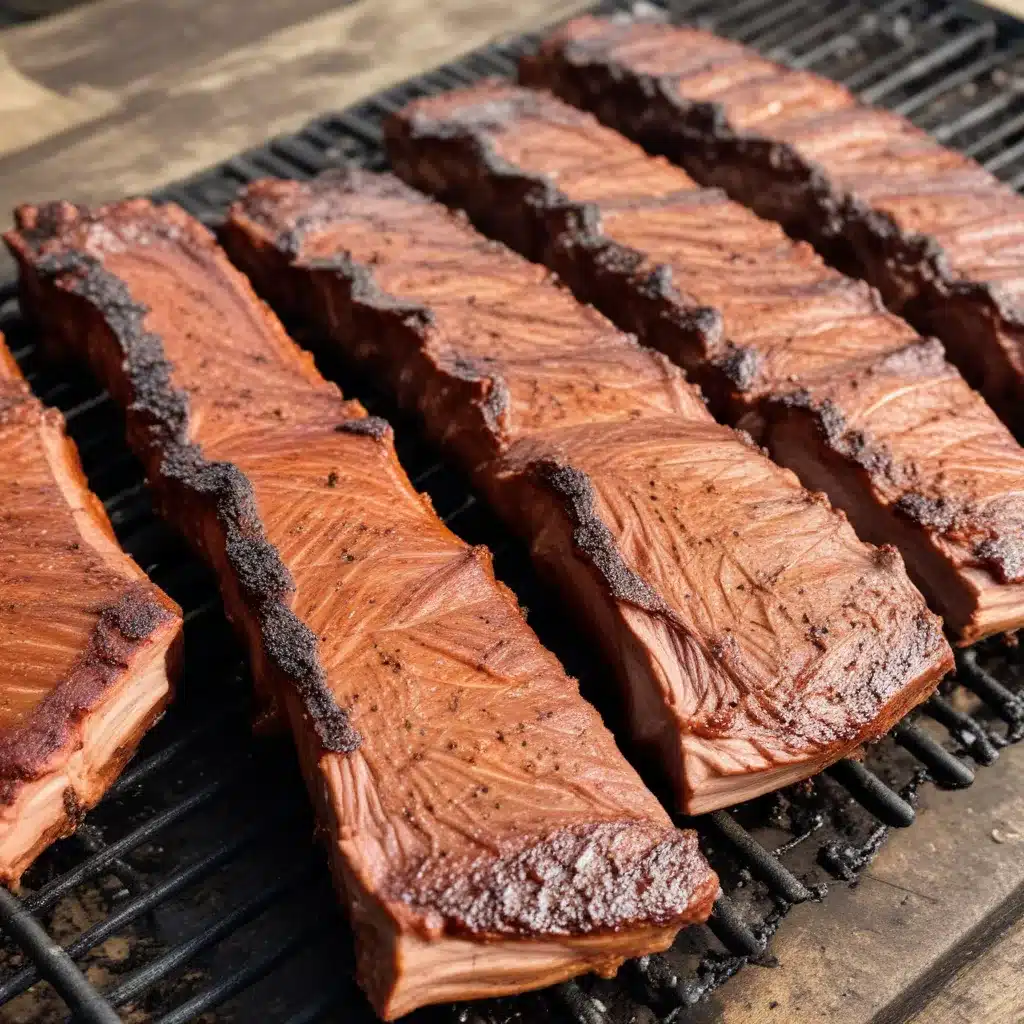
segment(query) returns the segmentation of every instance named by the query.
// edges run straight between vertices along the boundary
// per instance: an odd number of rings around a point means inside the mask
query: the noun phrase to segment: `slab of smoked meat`
[[[702,31],[641,20],[633,22],[583,18],[569,23],[544,43],[539,56],[523,65],[523,80],[547,86],[641,143],[678,161],[702,184],[723,187],[736,199],[816,245],[831,262],[877,286],[890,307],[906,316],[920,331],[940,336],[951,359],[1015,431],[1024,430],[1024,199],[969,158],[948,149],[897,114],[861,105],[847,89],[815,74],[787,69],[740,45]]]
[[[714,423],[694,389],[663,355],[642,347],[549,280],[546,270],[477,235],[465,222],[392,177],[357,173],[305,183],[270,181],[253,184],[232,211],[225,232],[227,248],[272,301],[313,318],[335,344],[387,380],[403,405],[419,410],[433,438],[464,465],[508,524],[529,542],[541,570],[553,580],[618,672],[634,738],[654,754],[672,777],[682,809],[699,814],[801,779],[879,735],[931,691],[952,658],[936,621],[905,575],[898,554],[860,544],[846,520],[731,429]]]
[[[360,980],[379,1014],[388,1019],[427,1003],[525,990],[590,970],[613,971],[624,958],[666,948],[681,925],[706,919],[719,888],[690,831],[679,831],[622,757],[594,710],[529,629],[512,594],[495,580],[488,553],[456,538],[413,488],[396,459],[390,428],[325,382],[202,227],[179,209],[136,200],[90,212],[67,204],[21,209],[8,240],[21,262],[26,305],[70,351],[86,357],[127,412],[130,441],[144,462],[162,509],[216,569],[229,613],[248,641],[255,677],[265,697],[284,705],[331,850],[332,864],[357,930]]]
[[[83,812],[97,803],[169,701],[179,660],[181,617],[178,607],[157,588],[119,546],[101,503],[88,488],[73,442],[66,436],[62,416],[33,397],[0,335],[0,715],[0,882],[15,886],[26,867],[51,841],[73,832]]]
[[[809,248],[713,189],[701,189],[682,171],[546,93],[498,84],[415,102],[389,126],[391,157],[402,175],[468,211],[487,231],[551,266],[581,297],[679,362],[702,384],[718,416],[750,431],[779,461],[797,471],[806,486],[824,491],[848,514],[861,537],[900,548],[912,576],[961,644],[1024,624],[1024,451],[986,404],[944,360],[938,342],[924,340],[881,305],[874,290],[831,269]]]

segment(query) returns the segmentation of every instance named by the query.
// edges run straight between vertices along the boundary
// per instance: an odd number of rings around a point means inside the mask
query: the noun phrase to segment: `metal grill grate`
[[[154,1022],[257,1020],[286,1024],[373,1019],[351,980],[351,938],[331,895],[324,860],[311,842],[313,824],[287,739],[251,739],[248,729],[248,681],[209,574],[154,516],[139,468],[122,443],[118,413],[92,382],[41,364],[9,284],[0,287],[0,323],[38,395],[64,411],[93,489],[103,498],[123,545],[186,610],[188,663],[179,699],[109,794],[74,836],[54,846],[28,873],[20,900],[0,889],[0,923],[9,938],[0,950],[0,1002],[23,1019]],[[916,790],[925,779],[949,787],[967,786],[1003,745],[1024,737],[1024,707],[1017,650],[993,642],[959,656],[956,678],[861,762],[843,761],[812,782],[694,821],[726,890],[707,928],[689,929],[669,952],[630,963],[614,982],[587,978],[536,994],[420,1013],[423,1018],[451,1022],[557,1018],[595,1024],[647,1019],[693,1005],[752,959],[768,963],[767,943],[790,904],[823,897],[830,882],[855,879],[892,828],[912,825]],[[874,8],[841,0],[701,0],[671,5],[673,17],[713,28],[773,56],[843,81],[871,100],[903,112],[951,145],[959,146],[1016,187],[1024,183],[1024,61],[1015,22],[972,6],[896,0]],[[207,221],[215,220],[240,184],[263,175],[306,177],[341,160],[381,167],[379,120],[409,99],[493,75],[509,75],[532,39],[498,44],[388,91],[347,112],[320,118],[295,135],[279,138],[161,193]],[[541,638],[583,682],[583,691],[614,721],[601,666],[589,660],[588,645],[564,624],[553,599],[533,577],[523,552],[474,497],[459,474],[438,461],[412,422],[395,412],[367,381],[330,365],[345,391],[395,423],[401,461],[456,533],[495,550],[497,572],[516,590]]]

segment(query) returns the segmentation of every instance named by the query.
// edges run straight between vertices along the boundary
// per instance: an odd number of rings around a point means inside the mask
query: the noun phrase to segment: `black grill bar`
[[[857,801],[886,825],[894,827],[909,827],[915,819],[915,811],[911,804],[893,790],[859,761],[845,759],[826,770],[841,783]]]
[[[716,811],[707,816],[715,827],[742,855],[754,873],[769,885],[772,890],[788,903],[800,903],[812,898],[813,893],[801,882],[775,857],[759,843],[727,811]]]
[[[557,985],[554,990],[555,994],[579,1024],[605,1024],[605,1017],[601,1010],[589,996],[582,990],[577,982],[569,981]]]
[[[879,23],[891,19],[912,4],[912,0],[893,0],[870,13],[865,13],[864,9],[855,5],[846,6],[835,14],[821,20],[817,19],[801,33],[795,34],[776,45],[787,54],[787,61],[793,68],[806,69],[841,49],[854,47],[859,37],[873,31]],[[829,36],[828,40],[809,50],[806,45],[823,36]],[[839,24],[852,21],[856,27],[847,31],[837,31]]]
[[[971,649],[955,652],[957,677],[960,682],[975,693],[1005,721],[1011,726],[1011,737],[1016,738],[1024,732],[1024,701],[1019,694],[1013,692],[978,663],[977,652]]]
[[[1011,118],[1002,120],[999,125],[968,145],[962,150],[968,155],[977,159],[981,154],[1016,134],[1024,130],[1024,112]]]
[[[995,30],[991,23],[985,23],[956,36],[952,40],[890,73],[880,81],[867,88],[861,88],[861,84],[871,80],[876,71],[895,63],[895,58],[888,58],[869,67],[845,80],[844,84],[860,93],[861,98],[867,103],[878,103],[898,88],[942,66],[952,62],[981,42],[992,39]]]
[[[278,899],[310,878],[316,865],[315,859],[307,855],[303,862],[285,866],[288,870],[274,882],[227,913],[209,920],[206,925],[191,938],[179,944],[129,976],[117,986],[104,993],[111,1005],[118,1006],[130,1001],[170,973],[259,915]]]
[[[712,914],[708,922],[708,927],[729,951],[737,955],[756,956],[764,951],[764,942],[755,935],[741,918],[734,904],[728,897],[723,895],[715,903]]]
[[[158,1018],[156,1024],[186,1024],[195,1020],[206,1011],[219,1005],[254,982],[265,976],[276,964],[288,957],[325,929],[324,922],[314,922],[298,928],[290,935],[252,958],[243,969],[227,977],[188,1000],[171,1012]]]
[[[79,958],[133,921],[230,861],[240,851],[275,828],[287,823],[294,809],[289,808],[289,813],[272,813],[252,827],[236,834],[128,902],[124,903],[103,920],[85,931],[66,948],[67,955],[73,959]],[[39,977],[39,971],[30,966],[22,969],[0,985],[0,1005],[29,988]]]
[[[935,695],[924,706],[924,711],[947,728],[956,740],[966,748],[974,759],[983,766],[991,765],[998,757],[998,750],[985,728],[968,715],[955,709],[946,698]]]
[[[971,768],[964,762],[949,752],[934,739],[916,725],[908,721],[903,721],[895,727],[892,734],[899,744],[912,753],[928,770],[935,780],[951,787],[966,787],[972,784],[975,776]]]
[[[87,980],[64,950],[54,941],[21,902],[4,888],[0,886],[0,925],[32,958],[41,976],[49,982],[69,1006],[73,1007],[77,1018],[85,1024],[120,1024],[119,1016]]]
[[[203,655],[190,654],[178,703],[76,838],[59,844],[60,861],[47,854],[23,901],[0,892],[0,926],[28,956],[29,965],[0,973],[0,1006],[47,977],[81,1022],[117,1020],[112,1007],[143,998],[154,1023],[182,1024],[240,995],[247,987],[326,941],[348,949],[349,939],[332,931],[326,874],[308,842],[305,795],[293,781],[268,792],[258,820],[232,831],[218,830],[221,813],[249,787],[249,767],[265,757],[261,742],[247,740],[248,684],[232,667],[225,677],[195,676]],[[947,788],[970,785],[977,767],[995,762],[1000,746],[1024,737],[1024,699],[1020,696],[1019,659],[990,644],[958,654],[957,679],[984,705],[977,714],[962,710],[955,692],[933,697],[919,709],[946,732],[917,718],[896,728],[886,743],[830,768],[818,782],[695,821],[725,887],[706,929],[692,929],[682,941],[705,956],[696,972],[682,968],[675,951],[634,960],[610,1003],[588,978],[566,983],[538,1000],[543,1016],[569,1017],[581,1024],[624,1024],[631,1019],[674,1018],[750,960],[759,958],[788,905],[822,897],[827,879],[855,879],[892,828],[913,823],[912,789],[923,774]],[[944,139],[958,141],[1013,183],[1024,178],[1024,114],[1011,90],[998,87],[996,78],[1021,55],[1020,37],[981,9],[929,0],[893,0],[881,6],[825,0],[747,0],[732,8],[723,0],[671,3],[674,18],[695,20],[789,61],[851,83],[867,98],[903,111]],[[189,629],[226,637],[221,604],[202,569],[182,556],[150,508],[137,463],[120,442],[119,416],[99,389],[45,367],[17,310],[14,282],[0,282],[0,319],[37,392],[62,407],[95,489],[105,498],[122,542],[183,604]],[[304,178],[342,161],[381,168],[381,118],[412,98],[496,75],[512,76],[518,57],[536,44],[531,36],[501,42],[341,113],[323,116],[300,131],[241,154],[214,170],[160,191],[159,198],[178,202],[205,223],[215,224],[240,184],[267,174]],[[416,486],[426,489],[451,527],[475,538],[480,529],[498,556],[512,545],[465,485],[418,436],[415,424],[396,426],[399,454]],[[222,884],[227,913],[200,917],[113,981],[105,999],[90,985],[74,963],[117,934],[151,934],[162,907],[180,914]],[[310,1024],[342,1007],[354,1024],[369,1020],[351,977],[334,969],[268,1020],[269,1024]],[[59,901],[112,874],[126,887],[103,918],[60,947],[41,924]],[[255,930],[266,936],[241,969],[223,969],[183,992],[177,981],[191,965],[217,962],[215,948],[241,941]],[[437,1024],[505,1019],[485,1007],[439,1009],[430,1016]],[[268,847],[264,888],[236,889],[235,874]],[[394,410],[362,381],[346,382],[345,391],[392,420]],[[232,760],[221,752],[190,782],[175,781],[220,746],[228,729],[241,756]],[[530,617],[562,658],[560,630],[539,612]],[[165,863],[145,851],[183,842],[184,854]],[[778,841],[779,813],[791,806],[801,810],[788,824],[792,839]],[[200,715],[178,709],[200,694]],[[295,845],[281,853],[282,837],[295,834]],[[531,595],[539,584],[515,576]],[[831,814],[847,815],[839,832]]]
[[[74,887],[108,867],[119,857],[158,835],[165,828],[203,806],[228,789],[229,785],[237,780],[232,776],[226,776],[211,782],[164,811],[150,818],[146,823],[87,859],[73,869],[36,892],[24,901],[26,908],[35,915],[51,907]]]
[[[781,24],[788,24],[789,19],[799,18],[804,7],[804,0],[790,0],[764,13],[761,17],[747,21],[733,34],[737,39],[749,45],[753,44],[761,38],[763,34],[773,29],[779,32]]]
[[[999,50],[982,56],[955,72],[944,76],[929,88],[920,91],[901,103],[894,105],[892,109],[896,112],[908,117],[936,100],[965,85],[973,85],[984,80],[985,75],[1005,62],[1006,54]],[[944,141],[954,137],[964,119],[977,117],[978,108],[970,108],[959,117],[952,120],[945,120],[937,111],[933,111],[931,120],[937,120],[935,127],[931,129],[934,135]],[[1013,94],[1007,94],[1009,99]]]

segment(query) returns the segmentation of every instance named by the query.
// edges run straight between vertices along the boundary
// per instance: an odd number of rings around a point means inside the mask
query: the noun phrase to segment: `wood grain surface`
[[[322,111],[342,108],[386,85],[446,61],[497,36],[542,25],[581,8],[581,0],[519,0],[497,3],[478,0],[357,0],[339,7],[335,0],[99,0],[49,19],[0,33],[0,209],[2,218],[17,201],[63,196],[85,202],[141,192],[209,165],[275,134],[294,129]]]
[[[90,202],[140,192],[192,173],[280,132],[292,130],[325,110],[336,109],[500,36],[544,25],[585,6],[582,0],[359,0],[340,5],[336,0],[96,0],[54,17],[0,32],[0,227],[15,202],[61,196]],[[772,970],[750,967],[722,989],[714,1001],[675,1020],[753,1024],[1022,1024],[1024,1014],[1024,747],[1006,750],[969,793],[926,792],[919,820],[911,830],[893,836],[857,888],[836,887],[825,905],[798,906],[784,923],[772,947],[780,965]],[[999,6],[1024,16],[1024,0],[997,0]]]
[[[928,1006],[912,1018],[912,1024],[978,1024],[982,1022],[1012,1022],[1020,1024],[1024,1019],[1024,921],[1018,920],[995,945],[956,974],[945,989],[939,992]]]

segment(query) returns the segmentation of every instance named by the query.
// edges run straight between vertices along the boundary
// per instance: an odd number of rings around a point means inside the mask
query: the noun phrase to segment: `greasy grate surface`
[[[332,896],[323,857],[312,842],[313,824],[287,739],[249,736],[246,673],[209,575],[153,514],[138,466],[123,445],[117,410],[81,373],[42,365],[9,286],[0,290],[0,322],[40,398],[64,410],[93,488],[104,500],[123,545],[187,611],[186,672],[179,698],[108,796],[74,836],[54,846],[27,875],[20,900],[0,891],[0,1002],[5,1020],[110,1022],[265,1021],[269,1024],[373,1019],[351,979],[351,936]],[[864,765],[845,761],[812,782],[694,822],[727,891],[709,927],[689,929],[668,953],[628,964],[614,982],[586,978],[537,995],[421,1011],[419,1019],[449,1022],[565,1019],[590,1024],[653,1020],[692,1005],[751,959],[768,960],[765,945],[788,906],[856,878],[891,828],[911,825],[918,785],[964,786],[1024,731],[1020,655],[993,642],[961,656],[956,680],[870,754]],[[673,5],[673,14],[736,37],[776,57],[845,81],[867,98],[902,111],[949,143],[970,152],[1015,187],[1024,183],[1024,63],[1013,22],[975,7],[899,0],[872,8],[842,0],[704,0]],[[206,220],[214,220],[241,183],[266,174],[303,177],[343,160],[380,167],[379,119],[414,96],[514,71],[515,59],[532,41],[520,39],[489,48],[243,155],[162,193]],[[530,621],[611,721],[619,721],[602,668],[588,658],[589,645],[565,625],[557,603],[532,576],[525,554],[419,437],[416,423],[398,415],[366,382],[329,365],[346,391],[395,423],[403,464],[456,532],[497,552],[496,568],[530,610]]]

